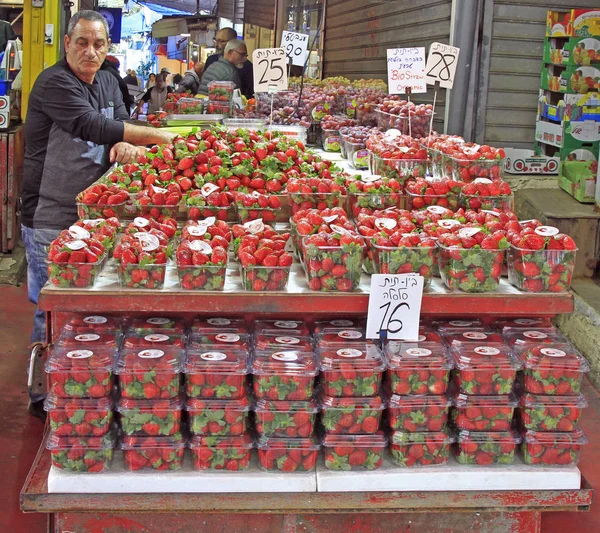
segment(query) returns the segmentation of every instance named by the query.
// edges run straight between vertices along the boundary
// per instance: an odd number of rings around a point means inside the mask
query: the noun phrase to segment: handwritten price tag
[[[309,35],[286,31],[282,31],[281,47],[285,49],[288,63],[292,59],[292,64],[296,66],[304,66],[307,58],[308,52],[307,53]]]
[[[284,48],[269,48],[267,49],[257,49],[253,51],[252,58],[254,69],[254,92],[275,92],[288,90],[287,65],[286,54]]]
[[[421,47],[415,48],[387,49],[387,58],[388,84],[390,94],[405,94],[409,88],[411,93],[425,93],[427,89],[425,79],[425,48]]]
[[[425,71],[426,71],[426,78],[427,84],[434,85],[437,81],[441,87],[451,89],[454,83],[456,69],[458,61],[459,52],[459,48],[435,42],[430,45]]]
[[[422,276],[407,274],[396,275],[384,274],[373,274],[371,278],[371,283],[367,321],[367,338],[379,338],[382,331],[387,331],[387,339],[406,340],[413,340],[418,338],[419,323],[424,280]]]

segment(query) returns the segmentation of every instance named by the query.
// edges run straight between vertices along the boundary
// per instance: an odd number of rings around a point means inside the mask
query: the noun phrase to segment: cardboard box
[[[595,156],[593,160],[581,161],[565,161],[561,163],[559,173],[558,183],[561,188],[572,196],[581,203],[595,203],[595,196],[596,182],[598,175],[598,163]]]
[[[600,63],[595,66],[586,66],[572,65],[566,66],[549,64],[542,69],[541,88],[547,90],[570,94],[584,94],[600,90],[600,71],[596,66],[600,67]]]
[[[506,157],[504,169],[506,173],[515,175],[522,174],[543,174],[554,175],[558,174],[559,165],[560,161],[558,157],[550,157],[542,155],[537,155],[531,150],[525,149],[505,148]]]
[[[575,9],[568,11],[560,11],[552,10],[548,11],[547,15],[546,36],[551,37],[571,37],[575,36],[584,37],[596,36],[600,35],[600,10],[596,9]]]
[[[10,123],[10,98],[7,94],[6,96],[0,96],[0,129],[5,129],[9,127]]]
[[[556,147],[560,149],[559,156],[561,160],[566,160],[568,154],[580,149],[591,149],[595,154],[600,144],[600,122],[592,121],[576,121],[578,122],[564,121],[561,123],[555,123],[538,120],[536,124],[536,141]]]
[[[543,61],[546,63],[550,63],[558,65],[579,65],[588,66],[596,63],[600,63],[600,38],[590,37],[573,37],[568,39],[547,37],[545,41]]]
[[[591,92],[584,95],[572,94],[559,95],[555,93],[541,89],[538,104],[538,115],[553,122],[574,121],[584,121],[589,120],[596,121],[600,121],[600,93]]]

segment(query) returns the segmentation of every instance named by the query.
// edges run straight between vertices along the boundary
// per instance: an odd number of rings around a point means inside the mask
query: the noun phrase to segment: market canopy
[[[154,11],[163,15],[192,14],[196,13],[198,8],[200,12],[214,12],[218,3],[217,0],[188,0],[146,0],[143,2],[137,2],[142,5],[145,5]],[[161,9],[166,10],[164,13]]]

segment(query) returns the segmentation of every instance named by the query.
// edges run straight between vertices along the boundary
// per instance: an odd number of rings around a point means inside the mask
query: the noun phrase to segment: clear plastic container
[[[571,285],[572,278],[575,265],[576,250],[527,250],[511,246],[507,254],[509,282],[521,290],[528,292],[549,292],[556,293],[568,291]]]
[[[126,470],[136,471],[143,469],[147,469],[163,471],[166,470],[179,470],[182,466],[186,442],[183,436],[179,433],[170,436],[148,437],[124,436],[121,441],[120,446],[123,451],[123,456]]]
[[[342,319],[324,320],[316,321],[313,326],[313,330],[315,334],[323,333],[324,329],[332,330],[336,329],[340,330],[345,329],[353,329],[364,330],[366,327],[365,319],[361,318],[340,318]]]
[[[412,210],[420,210],[427,209],[427,207],[436,205],[455,211],[459,208],[459,198],[455,193],[451,192],[444,194],[437,195],[435,194],[418,194],[406,190],[405,192],[407,199],[407,209]]]
[[[349,343],[343,348],[338,346],[324,347],[319,348],[319,354],[321,377],[321,385],[325,395],[337,398],[344,397],[350,397],[354,398],[376,396],[380,394],[382,378],[386,365],[381,351],[374,344],[358,343]]]
[[[357,290],[362,272],[362,259],[366,249],[365,245],[354,244],[350,247],[338,246],[326,246],[320,247],[309,245],[304,251],[311,260],[307,262],[306,268],[308,284],[311,290],[349,292]],[[332,262],[331,275],[325,276],[323,270],[316,267],[325,260]]]
[[[109,333],[121,330],[122,324],[122,318],[108,315],[96,315],[79,314],[75,315],[72,315],[66,323],[63,328],[64,331],[70,331],[76,333],[101,333]]]
[[[175,347],[183,350],[186,346],[186,336],[175,333],[156,333],[139,335],[130,332],[125,337],[123,341],[123,347],[128,349],[143,348],[152,348]]]
[[[113,419],[112,402],[109,397],[87,399],[69,398],[61,398],[51,393],[44,402],[44,408],[47,412],[51,431],[58,436],[102,436],[108,433]]]
[[[482,431],[470,432],[462,429],[458,434],[457,439],[457,449],[455,455],[456,459],[459,464],[477,465],[485,466],[493,464],[502,465],[512,464],[514,461],[516,446],[521,442],[521,438],[515,431]]]
[[[218,81],[214,80],[216,81],[211,81],[208,85],[208,94],[209,100],[213,101],[222,102],[230,102],[233,97],[233,93],[236,87],[234,82],[228,81]],[[211,113],[213,111],[208,111]]]
[[[414,395],[433,394],[438,395],[447,393],[450,371],[454,367],[444,345],[426,342],[420,343],[407,343],[396,341],[388,341],[384,349],[388,369],[387,374],[390,392],[401,396],[408,395]]]
[[[154,289],[158,290],[163,289],[166,272],[166,263],[162,264],[154,264],[142,265],[130,263],[124,266],[117,265],[118,278],[120,286],[125,288],[146,289]]]
[[[85,437],[61,436],[52,433],[48,438],[46,445],[51,454],[52,465],[58,469],[70,472],[98,473],[109,469],[113,458],[116,438],[114,432],[109,432],[102,436]]]
[[[252,131],[264,131],[266,128],[266,119],[259,119],[237,118],[232,118],[228,119],[224,119],[223,123],[231,133],[241,129]]]
[[[318,455],[322,445],[314,439],[307,438],[268,437],[261,437],[256,444],[258,451],[258,457],[259,467],[263,470],[273,472],[286,472],[284,473],[315,471]]]
[[[279,132],[286,136],[287,138],[301,141],[305,146],[307,141],[307,128],[303,126],[291,125],[269,125],[267,129],[271,132]]]
[[[256,336],[254,346],[257,351],[271,350],[275,351],[278,350],[292,349],[302,351],[312,351],[313,347],[311,338],[307,336],[293,336],[278,334],[265,334],[263,333]]]
[[[445,285],[450,289],[474,293],[495,291],[499,285],[506,250],[490,250],[477,248],[467,249],[442,246],[438,241],[438,255],[441,277]]]
[[[189,398],[186,403],[185,407],[188,413],[189,421],[189,429],[192,434],[210,435],[214,436],[233,435],[241,435],[246,431],[249,425],[248,417],[250,408],[248,399],[245,397],[232,400],[208,400],[197,398]]]
[[[459,195],[459,202],[460,206],[466,209],[478,210],[482,209],[487,210],[514,211],[514,196],[512,195],[485,196],[465,194],[461,192]]]
[[[442,334],[448,329],[462,329],[469,330],[474,328],[476,329],[484,327],[483,323],[480,319],[476,318],[468,318],[466,319],[457,319],[438,321],[434,321],[433,323]]]
[[[383,158],[371,152],[369,170],[373,175],[377,175],[398,180],[401,184],[410,178],[423,177],[427,174],[428,163],[426,159],[393,159]]]
[[[544,329],[552,327],[551,319],[547,317],[526,317],[524,318],[509,318],[499,319],[496,323],[497,328],[504,333],[507,328],[516,329]]]
[[[180,432],[181,428],[181,420],[182,404],[179,398],[159,400],[138,400],[126,398],[121,398],[118,404],[117,409],[120,415],[121,427],[124,434],[129,435],[153,437],[154,436],[166,436],[173,435]]]
[[[253,409],[255,413],[255,417],[256,429],[260,435],[280,437],[299,438],[307,438],[312,434],[315,423],[316,416],[319,411],[319,406],[315,400],[305,401],[273,401],[261,399],[257,401]]]
[[[345,156],[349,161],[353,169],[360,170],[367,170],[369,167],[369,152],[366,148],[364,143],[354,143],[343,139],[343,144],[345,152]]]
[[[469,395],[506,395],[512,391],[517,371],[522,368],[522,364],[509,348],[505,345],[500,343],[492,343],[485,345],[467,344],[451,348],[451,353],[454,363],[454,381],[460,392]]]
[[[229,117],[231,113],[231,102],[225,102],[209,101],[206,108],[208,114],[215,115],[221,115]]]
[[[121,220],[125,213],[125,208],[127,204],[127,200],[119,204],[109,205],[100,205],[96,204],[92,205],[88,205],[78,201],[76,201],[78,216],[80,220],[93,219],[107,219],[113,217],[115,217]]]
[[[388,405],[388,421],[390,428],[394,431],[402,431],[411,433],[416,432],[436,432],[445,429],[447,424],[450,402],[446,395],[424,395],[404,396],[392,395],[389,400]]]
[[[543,432],[527,430],[524,434],[521,446],[523,456],[523,460],[525,464],[545,466],[568,466],[577,465],[579,461],[581,446],[587,444],[588,440],[581,428],[575,427],[573,431],[567,432]]]
[[[455,441],[454,437],[444,431],[422,432],[415,433],[396,431],[390,435],[390,447],[392,463],[397,466],[404,467],[418,467],[443,465],[447,463],[450,449],[450,444]]]
[[[349,344],[372,342],[366,339],[366,331],[364,328],[360,329],[338,328],[324,328],[323,331],[315,336],[315,340],[319,348],[347,346]]]
[[[195,205],[189,202],[187,198],[185,207],[187,212],[187,219],[193,221],[197,221],[214,216],[217,220],[228,222],[235,222],[237,219],[235,210],[233,204],[225,206]]]
[[[243,471],[247,469],[250,463],[251,453],[253,446],[252,436],[248,433],[241,435],[231,436],[218,436],[196,435],[192,436],[188,444],[192,454],[194,470],[214,470]]]
[[[322,414],[321,419],[322,424],[327,434],[336,435],[355,434],[376,434],[380,428],[382,415],[387,403],[379,396],[358,398],[340,398],[324,396],[321,401]]]
[[[448,345],[453,346],[469,343],[487,344],[492,343],[503,343],[503,338],[501,334],[488,328],[475,328],[467,330],[463,328],[455,329],[448,328],[444,329],[443,336],[444,340]]]
[[[144,349],[122,349],[114,372],[119,375],[120,390],[122,398],[139,399],[163,399],[174,398],[179,395],[180,374],[182,370],[183,356],[183,351],[177,348],[165,347],[160,349],[156,348]]]
[[[176,218],[179,211],[179,204],[175,205],[167,204],[145,204],[141,202],[139,197],[134,200],[135,212],[134,216],[146,217],[146,218],[150,217],[156,219],[163,217]]]
[[[177,269],[180,287],[185,290],[199,290],[222,291],[224,288],[226,273],[226,266],[205,265],[198,265],[196,266],[178,266]]]
[[[348,195],[350,207],[350,212],[356,220],[360,214],[372,214],[377,210],[382,210],[392,208],[400,208],[402,204],[402,194],[400,191],[396,192],[379,192],[375,190],[368,192],[363,192],[351,193]]]
[[[519,401],[514,393],[507,395],[484,396],[466,395],[461,393],[453,395],[452,400],[453,409],[452,412],[452,420],[454,424],[459,430],[478,431],[509,431],[512,424],[514,411]]]
[[[199,317],[194,320],[191,326],[191,333],[194,334],[219,333],[237,333],[241,335],[245,335],[249,333],[245,319],[239,318],[217,317],[204,318]]]
[[[272,333],[299,336],[306,336],[310,334],[310,331],[307,325],[303,320],[287,319],[267,319],[263,320],[259,320],[255,322],[254,327],[255,334],[266,333]]]
[[[322,147],[325,152],[341,152],[342,137],[338,130],[331,130],[324,129],[322,132]]]
[[[192,334],[189,339],[188,346],[190,350],[198,350],[209,351],[214,350],[219,351],[232,349],[245,351],[249,351],[249,339],[247,335],[227,332]]]
[[[159,317],[139,317],[134,319],[129,327],[129,329],[138,335],[144,335],[156,333],[169,334],[176,334],[183,335],[185,330],[184,322],[180,318],[163,317],[157,316]]]
[[[375,111],[377,118],[377,125],[384,130],[393,129],[398,129],[404,135],[410,135],[416,139],[426,137],[429,133],[432,116],[432,112],[422,115],[413,114],[400,116],[377,109]]]
[[[341,434],[330,434],[325,436],[322,442],[324,453],[324,460],[325,468],[329,470],[340,471],[372,471],[381,467],[383,463],[383,458],[384,452],[387,447],[387,440],[382,431],[375,434],[368,434],[364,435],[360,434],[353,435]]]
[[[185,388],[187,396],[191,398],[218,399],[234,400],[244,397],[246,393],[245,389],[246,377],[249,371],[248,366],[248,352],[230,347],[221,349],[217,351],[202,351],[188,350],[184,366],[185,380]]]
[[[245,267],[241,265],[240,269],[243,289],[249,291],[256,291],[260,292],[269,291],[285,291],[288,283],[291,266],[273,266],[273,267],[253,265],[249,265]]]
[[[525,429],[534,431],[549,432],[566,432],[573,431],[582,413],[582,409],[588,406],[586,399],[580,394],[573,396],[552,396],[525,394],[520,398],[520,415],[521,421]]]
[[[204,110],[204,103],[202,99],[198,98],[187,98],[183,97],[185,98],[180,98],[177,102],[177,114],[202,114]]]
[[[50,387],[49,392],[61,398],[100,398],[110,396],[113,383],[113,369],[115,350],[110,348],[95,347],[91,349],[71,349],[55,345],[51,350],[44,369],[50,376]]]
[[[505,161],[504,157],[491,160],[481,159],[461,159],[445,156],[445,160],[449,163],[447,170],[451,170],[453,179],[458,181],[471,182],[478,178],[487,178],[493,180],[501,179],[503,176]]]
[[[560,332],[557,328],[551,327],[545,328],[532,328],[528,329],[518,328],[504,328],[502,336],[506,344],[519,348],[525,345],[556,344],[564,344],[569,342]]]
[[[433,274],[433,270],[436,263],[436,250],[435,246],[411,247],[388,247],[373,245],[373,251],[374,267],[375,273],[382,274],[400,274],[415,273],[424,276],[424,287],[429,286]]]
[[[520,359],[524,367],[523,376],[524,391],[529,393],[556,396],[575,395],[580,393],[583,374],[589,371],[589,365],[583,356],[569,344],[555,344],[551,345],[527,345],[518,351]]]
[[[339,207],[344,207],[345,205],[346,197],[339,192],[327,193],[322,193],[313,192],[309,193],[288,193],[292,215],[303,209],[315,208],[321,210],[328,208]]]
[[[70,350],[81,349],[89,349],[102,348],[116,350],[121,336],[116,331],[108,332],[99,331],[101,332],[92,331],[83,333],[79,332],[64,330],[59,337],[57,344]]]
[[[53,285],[60,288],[89,288],[93,286],[99,273],[102,269],[105,257],[101,257],[94,263],[74,263],[70,262],[62,263],[47,262],[48,278],[49,282]]]
[[[312,399],[315,377],[318,372],[314,353],[289,350],[279,351],[272,351],[256,352],[252,362],[253,385],[254,393],[257,399],[299,401]]]

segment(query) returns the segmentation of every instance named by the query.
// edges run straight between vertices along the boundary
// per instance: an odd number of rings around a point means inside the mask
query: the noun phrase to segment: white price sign
[[[254,72],[254,92],[275,92],[288,90],[287,63],[286,54],[284,48],[269,48],[267,49],[258,49],[254,50],[252,57]]]
[[[382,331],[387,331],[387,339],[404,340],[411,340],[418,339],[419,324],[424,281],[422,276],[411,274],[392,275],[388,274],[372,274],[371,282],[367,321],[367,338],[379,338]]]
[[[451,89],[454,83],[456,69],[458,61],[459,52],[459,48],[440,43],[433,42],[430,47],[425,69],[426,73],[426,80],[428,84],[433,85],[437,82],[439,82],[440,87]]]
[[[410,48],[387,49],[387,66],[389,94],[405,94],[409,88],[411,93],[424,93],[427,91],[425,77],[425,47]]]
[[[306,61],[309,35],[286,31],[282,32],[281,46],[284,48],[288,63],[291,59],[292,65],[304,67]]]

